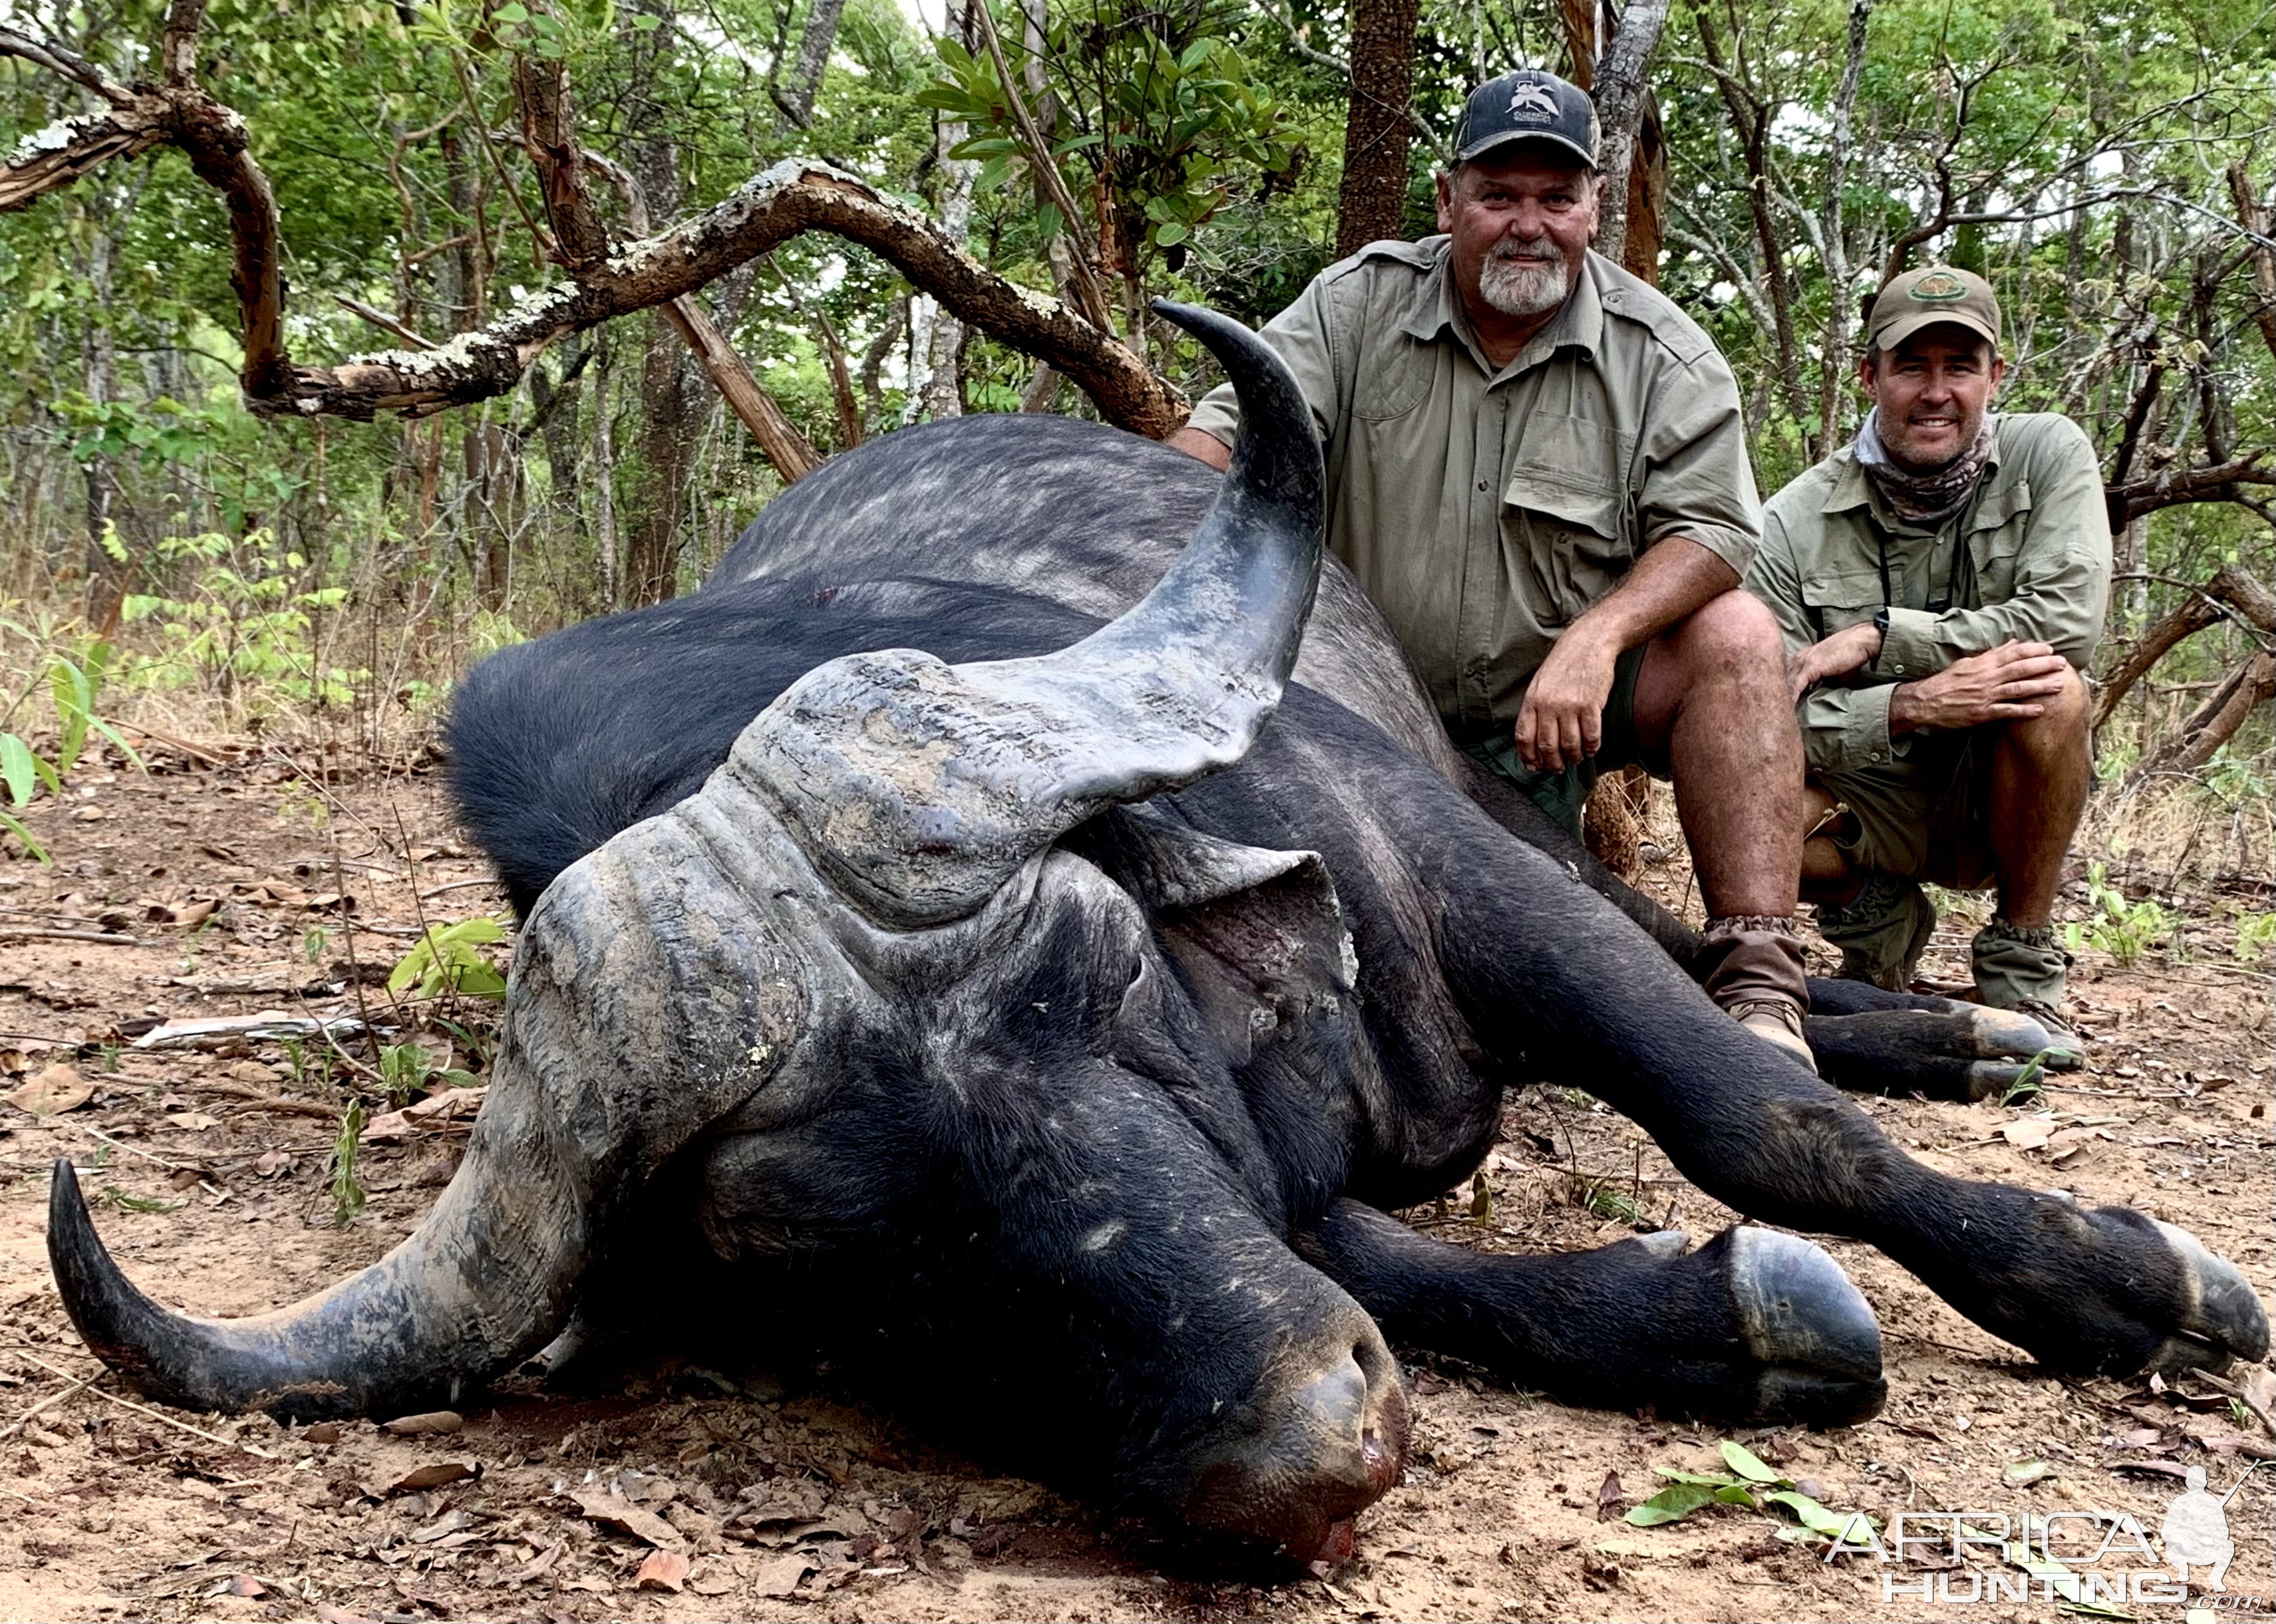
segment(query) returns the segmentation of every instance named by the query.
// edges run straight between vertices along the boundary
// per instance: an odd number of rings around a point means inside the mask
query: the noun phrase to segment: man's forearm
[[[1165,444],[1222,472],[1229,467],[1232,452],[1229,446],[1207,431],[1192,428],[1182,428],[1171,436]]]
[[[1581,615],[1564,634],[1605,638],[1622,651],[1642,644],[1741,584],[1739,575],[1726,560],[1708,548],[1680,536],[1669,536],[1648,549],[1616,589]]]

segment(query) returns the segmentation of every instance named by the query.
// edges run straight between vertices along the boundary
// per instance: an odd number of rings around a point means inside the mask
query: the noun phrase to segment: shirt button
[[[1489,491],[1491,488],[1491,482],[1483,479],[1477,482],[1476,489],[1482,493]]]
[[[1905,664],[1899,663],[1894,664],[1893,668],[1894,674],[1900,676],[1908,674],[1908,669]]]
[[[1870,753],[1869,758],[1871,762],[1878,763],[1884,760],[1884,752],[1877,749]]]

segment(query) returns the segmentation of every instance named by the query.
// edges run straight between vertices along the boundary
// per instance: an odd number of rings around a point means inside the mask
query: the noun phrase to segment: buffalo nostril
[[[1312,1423],[1330,1436],[1350,1437],[1359,1434],[1365,1415],[1369,1388],[1367,1377],[1356,1357],[1348,1356],[1337,1366],[1312,1380],[1293,1396],[1294,1406]]]

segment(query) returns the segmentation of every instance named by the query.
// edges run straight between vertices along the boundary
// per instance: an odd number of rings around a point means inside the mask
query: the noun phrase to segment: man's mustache
[[[1502,260],[1521,260],[1535,262],[1549,262],[1559,260],[1563,257],[1554,244],[1543,239],[1533,241],[1518,241],[1506,240],[1497,243],[1491,250],[1491,257]]]

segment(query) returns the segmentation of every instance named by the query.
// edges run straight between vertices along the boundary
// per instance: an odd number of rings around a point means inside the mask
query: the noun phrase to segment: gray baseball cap
[[[1503,145],[1528,140],[1546,142],[1595,168],[1600,127],[1593,102],[1586,93],[1553,73],[1539,70],[1521,70],[1498,77],[1476,88],[1468,99],[1455,137],[1456,160],[1466,163]]]

